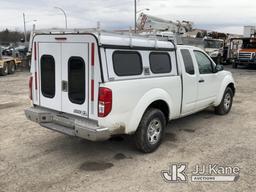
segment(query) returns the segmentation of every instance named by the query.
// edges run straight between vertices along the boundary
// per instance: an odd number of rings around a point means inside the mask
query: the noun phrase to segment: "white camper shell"
[[[148,38],[136,36],[94,32],[90,33],[89,32],[54,32],[38,33],[34,35],[31,67],[30,90],[33,107],[25,110],[27,118],[49,129],[69,135],[83,138],[94,141],[105,140],[114,135],[125,134],[136,134],[136,143],[143,152],[150,152],[156,149],[161,142],[166,124],[169,120],[179,118],[194,113],[210,106],[220,107],[228,88],[229,94],[223,114],[227,113],[231,110],[233,96],[235,91],[233,79],[231,73],[225,71],[214,63],[211,58],[198,48],[187,46],[175,46],[171,41],[160,41],[155,38]],[[200,69],[198,57],[202,57],[210,66],[205,66],[206,73],[200,74]],[[199,56],[193,55],[199,52]],[[144,127],[148,127],[145,132]]]

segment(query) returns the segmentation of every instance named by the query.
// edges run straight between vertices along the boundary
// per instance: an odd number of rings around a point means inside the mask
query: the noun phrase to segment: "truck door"
[[[212,62],[208,56],[204,53],[200,51],[196,50],[194,50],[194,54],[196,62],[197,62],[198,70],[197,69],[198,77],[198,97],[196,106],[199,110],[200,109],[204,108],[212,104],[215,100],[217,96],[218,90],[218,81],[219,81],[217,77],[219,75],[216,73],[214,73],[214,69],[216,64]]]
[[[187,115],[185,114],[193,113],[195,110],[197,99],[197,94],[198,88],[197,77],[195,69],[195,65],[192,59],[191,55],[191,51],[188,49],[181,49],[180,51],[183,65],[182,63],[182,67],[183,91],[183,96],[182,111],[182,115]]]
[[[89,60],[88,55],[89,50],[88,49],[88,43],[62,43],[62,79],[61,83],[62,95],[62,111],[67,113],[81,116],[88,117],[88,79],[87,81],[88,75],[88,64]]]
[[[61,109],[61,88],[59,84],[60,81],[61,83],[61,44],[59,43],[39,43],[38,48],[38,56],[39,60],[38,69],[39,76],[38,74],[39,80],[39,97],[40,105],[47,108],[56,110],[60,111]]]

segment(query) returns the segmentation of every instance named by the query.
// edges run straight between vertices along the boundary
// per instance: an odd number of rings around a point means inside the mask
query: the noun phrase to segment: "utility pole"
[[[137,30],[137,0],[135,0],[134,5],[134,12],[135,10],[134,15],[134,31],[136,34]]]
[[[26,44],[27,40],[27,35],[26,26],[26,22],[25,13],[23,13],[24,29],[24,41]]]

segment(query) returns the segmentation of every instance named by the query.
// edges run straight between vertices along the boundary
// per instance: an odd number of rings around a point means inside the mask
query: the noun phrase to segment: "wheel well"
[[[161,110],[164,114],[166,118],[167,123],[169,121],[169,117],[170,111],[168,105],[165,101],[161,100],[156,100],[158,101],[155,101],[148,106],[147,110],[150,108],[155,108]]]
[[[234,96],[236,91],[234,84],[235,83],[231,83],[226,87],[228,87],[232,89]]]

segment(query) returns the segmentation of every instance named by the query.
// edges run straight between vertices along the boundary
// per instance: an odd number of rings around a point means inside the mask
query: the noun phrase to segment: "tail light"
[[[106,88],[102,87],[99,90],[98,107],[98,116],[101,117],[105,117],[111,112],[112,108],[112,93],[111,89]]]
[[[29,96],[32,101],[32,90],[33,80],[33,76],[30,76],[29,81]]]

